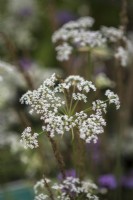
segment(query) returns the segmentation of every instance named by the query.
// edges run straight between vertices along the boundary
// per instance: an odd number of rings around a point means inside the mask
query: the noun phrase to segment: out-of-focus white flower
[[[0,74],[0,82],[3,81],[3,78]]]
[[[36,10],[37,5],[35,0],[27,0],[29,1],[25,0],[21,1],[16,0],[12,0],[8,2],[8,11],[15,14],[17,13],[17,14],[21,13],[19,14],[28,14],[28,13],[30,14],[31,12],[35,12]]]
[[[120,107],[120,103],[119,98],[117,94],[113,94],[115,93],[109,90],[108,89],[105,93],[105,94],[108,98],[109,99],[109,103],[112,104],[112,103],[115,104],[116,108],[119,109]]]
[[[95,21],[94,18],[93,18],[89,16],[90,17],[87,16],[85,17],[81,17],[81,18],[77,20],[77,24],[78,23],[80,27],[87,28],[88,26],[88,28],[92,27]]]
[[[118,47],[117,51],[114,56],[116,57],[114,58],[117,58],[120,62],[121,66],[125,67],[126,65],[127,67],[128,59],[128,51],[122,47],[120,47],[122,46]]]
[[[94,19],[92,17],[88,16],[84,17],[82,17],[75,21],[71,21],[63,25],[63,28],[68,29],[73,29],[78,28],[76,29],[80,28],[78,29],[83,28],[88,28],[92,27],[94,23]]]
[[[0,61],[0,74],[2,78],[3,81],[0,82],[0,107],[1,107],[7,103],[8,100],[8,102],[10,101],[14,98],[16,91],[16,87],[21,86],[25,87],[26,85],[26,84],[22,75],[17,69],[15,66],[3,61]]]
[[[95,78],[95,83],[98,88],[103,88],[107,87],[111,88],[115,86],[115,83],[107,77],[105,73],[99,73]]]
[[[62,26],[62,27],[53,34],[52,39],[53,43],[55,43],[59,41],[62,41],[62,45],[61,43],[59,47],[60,48],[56,47],[57,55],[57,59],[61,61],[69,59],[70,54],[71,54],[73,49],[79,50],[83,47],[87,47],[90,49],[101,46],[106,42],[106,40],[99,31],[91,31],[90,28],[93,24],[94,22],[93,18],[89,17],[83,17],[75,21],[71,21]],[[65,51],[61,51],[64,49],[65,49]],[[64,58],[63,56],[64,53]],[[67,57],[66,55],[67,53]]]
[[[12,65],[6,62],[0,60],[0,70],[3,70],[10,73],[13,73],[15,66]]]
[[[70,55],[71,54],[73,49],[69,44],[65,43],[63,43],[63,44],[56,47],[56,49],[58,53],[57,58],[59,61],[68,60]]]
[[[122,29],[120,28],[111,27],[107,27],[103,26],[101,29],[101,31],[106,38],[111,42],[117,42],[119,40],[124,39],[124,33]]]

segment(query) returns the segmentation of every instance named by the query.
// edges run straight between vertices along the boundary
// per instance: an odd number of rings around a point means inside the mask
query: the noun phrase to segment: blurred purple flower
[[[94,74],[95,72],[95,76],[101,74],[102,73],[106,74],[106,70],[104,66],[99,63],[98,64],[98,65],[95,69]]]
[[[75,20],[77,18],[74,16],[75,15],[70,12],[65,10],[63,11],[59,11],[57,14],[57,18],[59,25],[62,25],[72,20]]]
[[[103,175],[98,178],[98,183],[100,187],[104,187],[110,189],[115,189],[117,186],[117,182],[115,176],[112,174],[105,174],[107,175]]]
[[[32,9],[31,9],[27,7],[28,8],[24,7],[26,8],[21,9],[19,13],[20,16],[24,17],[28,17],[32,15],[33,13]]]
[[[70,169],[65,171],[66,177],[74,177],[75,179],[76,175],[76,171],[74,169]],[[62,174],[60,173],[59,173],[57,178],[61,181],[63,180]]]
[[[19,60],[19,63],[21,67],[25,70],[27,70],[31,67],[32,63],[33,62],[29,59],[27,58],[23,58]]]
[[[100,140],[98,140],[96,144],[92,143],[86,145],[88,155],[90,155],[90,153],[91,153],[93,161],[95,164],[99,164],[103,159],[103,155],[101,153],[100,147],[101,148]]]
[[[121,186],[125,187],[126,188],[132,189],[133,187],[133,175],[127,175],[126,177],[126,175],[122,177],[121,182]]]

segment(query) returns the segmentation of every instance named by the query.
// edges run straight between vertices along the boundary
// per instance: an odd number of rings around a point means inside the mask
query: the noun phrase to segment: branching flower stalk
[[[128,0],[121,0],[122,4],[121,2],[122,5],[121,6],[120,19],[120,23],[125,33],[126,31],[128,22],[127,9],[128,4]]]

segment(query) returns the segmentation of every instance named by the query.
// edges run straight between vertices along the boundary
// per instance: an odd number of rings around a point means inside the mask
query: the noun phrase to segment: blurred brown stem
[[[85,143],[79,136],[78,132],[75,131],[73,145],[73,150],[74,162],[76,166],[75,166],[77,173],[78,177],[82,180],[84,179],[86,170],[85,166],[86,167],[85,163],[87,162],[86,159],[86,154]]]
[[[65,171],[65,164],[62,156],[58,148],[56,141],[48,134],[47,135],[47,136],[52,146],[53,152],[59,167],[63,178],[64,180],[66,178]]]
[[[121,10],[120,15],[120,24],[122,27],[124,31],[126,31],[128,22],[127,9],[128,2],[127,4],[127,1],[129,0],[121,0],[122,2]]]

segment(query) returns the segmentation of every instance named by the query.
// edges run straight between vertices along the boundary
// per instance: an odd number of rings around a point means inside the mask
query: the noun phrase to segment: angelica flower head
[[[71,54],[76,51],[80,52],[81,51],[88,51],[94,53],[96,53],[95,49],[106,47],[111,44],[112,44],[111,48],[116,46],[114,46],[114,44],[118,44],[120,41],[125,44],[127,45],[128,41],[124,34],[124,32],[122,28],[111,27],[107,27],[103,26],[98,30],[93,30],[89,29],[93,26],[94,20],[94,19],[90,17],[82,17],[77,20],[73,21],[71,21],[65,24],[60,28],[56,31],[54,33],[52,37],[52,42],[56,44],[57,45],[55,49],[57,53],[57,59],[60,61],[65,61],[69,59]],[[119,59],[121,64],[121,66],[126,66],[128,58],[127,49],[120,46],[117,50],[115,49],[110,52],[114,52],[113,55],[114,57]]]
[[[92,141],[97,143],[98,135],[104,132],[104,126],[106,126],[106,122],[103,114],[107,112],[107,102],[115,104],[117,109],[120,107],[120,104],[118,96],[109,90],[104,94],[108,97],[106,101],[99,100],[93,101],[91,106],[84,110],[82,109],[77,111],[78,105],[82,102],[87,105],[88,103],[88,93],[96,91],[96,88],[91,81],[85,80],[83,77],[71,75],[64,80],[58,79],[54,73],[50,78],[46,79],[43,83],[37,90],[29,91],[20,98],[21,103],[25,103],[31,107],[30,113],[36,112],[42,121],[42,130],[48,134],[52,137],[56,135],[62,135],[69,132],[73,134],[73,130],[76,128],[79,132],[79,136],[88,143]],[[38,145],[36,140],[38,135],[37,134],[31,135],[31,129],[27,128],[23,133],[22,136],[25,146],[32,148]],[[26,144],[26,139],[28,140]]]
[[[71,21],[62,26],[62,27],[53,34],[52,39],[53,43],[58,43],[56,42],[61,41],[61,44],[56,47],[57,55],[57,59],[61,61],[66,60],[68,60],[74,49],[77,50],[81,50],[79,49],[83,47],[87,47],[90,49],[94,49],[92,48],[98,47],[102,45],[106,42],[106,40],[99,31],[94,31],[90,30],[94,22],[94,19],[90,17],[81,17],[81,18],[75,21]]]

